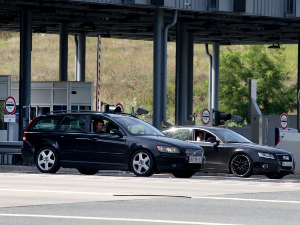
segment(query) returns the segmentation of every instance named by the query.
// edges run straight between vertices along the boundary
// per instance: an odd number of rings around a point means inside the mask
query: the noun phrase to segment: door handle
[[[89,139],[93,140],[97,140],[99,138],[94,137]]]

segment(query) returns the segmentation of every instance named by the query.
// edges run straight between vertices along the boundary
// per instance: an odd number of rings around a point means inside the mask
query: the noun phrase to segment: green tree
[[[220,91],[219,96],[220,102],[220,111],[226,112],[243,117],[249,122],[248,117],[248,105],[249,83],[249,79],[257,79],[257,103],[259,106],[263,115],[274,115],[294,110],[297,106],[297,84],[290,85],[289,82],[291,79],[291,72],[286,63],[286,58],[284,52],[284,48],[278,49],[269,49],[263,45],[252,45],[250,46],[244,46],[244,51],[240,52],[236,49],[227,48],[226,51],[221,54],[220,61]]]

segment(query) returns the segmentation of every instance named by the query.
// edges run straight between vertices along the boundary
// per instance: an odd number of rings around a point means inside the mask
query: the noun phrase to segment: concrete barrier
[[[292,153],[294,157],[295,163],[295,174],[300,174],[300,133],[287,133],[283,138],[276,146],[276,147],[281,149],[286,150]]]

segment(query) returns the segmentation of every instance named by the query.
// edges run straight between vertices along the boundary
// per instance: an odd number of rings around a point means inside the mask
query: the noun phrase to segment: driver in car
[[[94,121],[95,131],[93,132],[100,133],[104,133],[104,131],[102,131],[104,127],[104,121],[102,119],[98,119]]]

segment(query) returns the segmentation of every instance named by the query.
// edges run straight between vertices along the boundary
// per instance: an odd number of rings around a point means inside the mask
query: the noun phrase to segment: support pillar
[[[59,60],[59,81],[67,81],[68,79],[68,39],[68,24],[64,23],[60,24],[60,41]]]
[[[300,41],[298,44],[298,91],[297,95],[298,93],[297,104],[297,127],[299,134],[300,132],[300,102],[299,104],[300,100]]]
[[[153,126],[160,130],[162,129],[162,106],[161,108],[162,94],[161,88],[162,82],[162,34],[164,22],[163,20],[163,16],[164,10],[160,8],[156,8],[155,11],[154,15],[155,19],[154,26],[154,37],[153,58]]]
[[[85,81],[85,67],[86,49],[86,35],[85,33],[81,33],[79,34],[78,35],[78,43],[77,60],[77,64],[76,81]]]
[[[187,96],[186,103],[187,101],[186,107],[187,105],[186,114],[186,120],[188,121],[192,121],[193,117],[190,116],[193,115],[193,68],[194,48],[194,33],[190,32],[188,32],[187,39],[188,43],[187,41],[187,89],[186,87],[187,94],[186,98]]]
[[[183,23],[179,23],[178,26],[177,38],[176,43],[176,89],[175,122],[176,126],[182,126],[186,125],[186,93],[187,71],[187,24]]]
[[[212,109],[214,112],[217,111],[219,111],[219,63],[220,45],[218,44],[213,44],[213,49],[212,68]],[[215,113],[214,114],[213,112],[214,117],[215,119]]]
[[[20,70],[19,93],[19,141],[21,141],[23,137],[23,134],[28,124],[29,113],[28,107],[30,103],[31,99],[31,62],[32,40],[32,32],[31,11],[29,10],[22,10],[21,18],[20,41]]]

